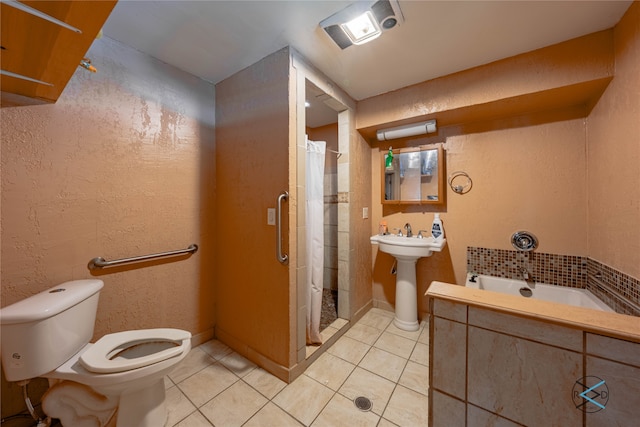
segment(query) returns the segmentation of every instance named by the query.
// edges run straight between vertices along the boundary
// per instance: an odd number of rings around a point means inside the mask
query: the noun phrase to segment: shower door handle
[[[288,255],[282,253],[282,201],[288,199],[288,191],[284,191],[277,197],[276,212],[276,255],[279,262],[285,265],[288,264]]]

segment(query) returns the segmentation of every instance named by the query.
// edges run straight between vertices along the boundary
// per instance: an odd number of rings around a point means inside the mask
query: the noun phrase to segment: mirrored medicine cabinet
[[[442,145],[438,144],[392,150],[392,156],[390,160],[388,151],[381,151],[382,169],[382,204],[440,204],[444,202],[444,158]]]

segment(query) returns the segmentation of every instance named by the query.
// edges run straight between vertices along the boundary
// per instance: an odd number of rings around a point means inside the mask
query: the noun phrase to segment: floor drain
[[[354,398],[354,403],[357,408],[362,411],[367,411],[371,410],[372,406],[372,404],[371,400],[366,397],[361,396]]]

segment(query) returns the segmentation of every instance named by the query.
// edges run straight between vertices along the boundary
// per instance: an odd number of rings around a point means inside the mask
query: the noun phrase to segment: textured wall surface
[[[432,104],[438,100],[427,89],[438,95],[447,86],[456,94],[456,102],[466,99],[471,105],[494,97],[494,87],[505,93],[523,93],[538,80],[538,89],[545,84],[562,85],[574,78],[587,78],[590,72],[597,74],[607,70],[615,40],[615,77],[587,119],[562,120],[549,117],[549,122],[526,126],[488,129],[478,133],[438,136],[409,141],[411,145],[445,142],[447,175],[459,170],[467,172],[473,180],[472,191],[460,196],[446,186],[446,205],[440,206],[381,207],[378,203],[380,191],[380,149],[387,149],[388,145],[372,147],[372,195],[374,202],[372,232],[376,233],[378,222],[384,217],[392,228],[410,222],[415,230],[430,227],[434,212],[441,212],[448,244],[443,252],[418,262],[418,295],[422,295],[433,279],[463,284],[466,271],[465,251],[469,245],[511,250],[510,235],[517,230],[530,230],[540,239],[539,251],[565,255],[588,256],[612,266],[632,276],[640,275],[640,175],[637,168],[640,163],[640,99],[638,6],[635,2],[615,30],[600,33],[556,47],[548,48],[488,66],[500,76],[500,82],[494,82],[482,67],[417,85],[416,90],[406,89],[405,104],[396,103],[397,92],[358,103],[358,122],[367,124],[384,116],[388,120],[411,115],[413,109],[422,107],[418,91]],[[375,305],[392,307],[395,300],[395,277],[389,273],[394,258],[378,251],[373,262],[373,290]],[[557,55],[569,46],[583,46],[584,40],[599,40],[598,49],[587,62],[575,62],[575,52],[565,57]],[[530,58],[537,66],[521,68]],[[478,82],[484,82],[486,94],[478,90]],[[427,301],[422,300],[419,307],[422,312],[427,309]],[[446,109],[449,101],[443,98],[441,107]]]
[[[275,256],[275,227],[267,224],[267,208],[273,208],[281,191],[289,189],[289,50],[283,49],[224,80],[216,85],[216,133],[218,246],[216,277],[218,286],[216,291],[217,315],[216,336],[242,354],[256,362],[265,358],[280,367],[290,368],[290,304],[289,267],[279,263]],[[295,202],[291,196],[283,205],[283,252],[292,254],[295,249],[286,244],[289,233],[287,225],[287,212],[291,210]]]
[[[171,327],[185,329],[204,338],[212,335],[215,319],[212,270],[215,183],[214,86],[104,37],[95,42],[87,55],[98,69],[97,75],[78,68],[56,105],[4,108],[1,112],[1,171],[2,189],[1,212],[1,305],[6,306],[65,281],[95,277],[106,282],[100,297],[94,339],[108,333],[132,329]],[[201,249],[190,258],[108,270],[93,275],[86,267],[90,259],[101,256],[108,260],[184,248],[193,242]],[[2,417],[24,410],[20,387],[2,380]],[[37,402],[37,397],[46,387],[46,380],[38,380],[31,386],[31,397]]]
[[[640,2],[634,2],[614,30],[615,49],[615,78],[588,118],[587,125],[588,181],[589,203],[588,215],[589,257],[621,271],[640,280]]]
[[[613,75],[612,30],[607,30],[575,39],[439,78],[417,84],[358,102],[357,129],[428,114],[432,114],[463,107],[476,106],[494,101],[528,94]]]
[[[447,241],[444,251],[419,260],[417,268],[419,311],[428,310],[426,298],[422,298],[430,282],[436,280],[464,283],[466,272],[466,252],[468,245],[511,250],[510,235],[517,230],[527,230],[539,237],[539,252],[586,256],[586,204],[584,119],[530,127],[502,130],[447,138],[445,146],[447,174],[460,170],[467,172],[473,181],[472,191],[463,195],[456,194],[446,185],[446,205],[441,207],[432,206],[392,207],[378,208],[372,223],[377,225],[383,214],[391,229],[411,222],[413,230],[430,229],[434,212],[440,212]],[[373,300],[395,302],[395,277],[389,273],[394,258],[378,250],[374,260]],[[380,206],[380,161],[378,148],[372,150],[373,190],[374,206]]]
[[[7,305],[65,281],[95,277],[106,282],[100,300],[94,338],[120,330],[160,327],[183,328],[195,334],[212,330],[214,324],[213,277],[210,259],[213,255],[213,239],[215,183],[214,86],[104,37],[95,42],[87,55],[98,69],[97,75],[79,68],[56,105],[7,108],[2,110],[2,306]],[[101,256],[108,260],[184,248],[195,242],[202,249],[190,258],[108,270],[92,274],[86,267],[90,259]]]
[[[350,149],[349,169],[350,191],[349,197],[350,207],[350,216],[349,220],[351,259],[351,315],[362,314],[362,310],[372,301],[371,275],[372,273],[370,268],[371,262],[371,244],[369,239],[371,235],[372,223],[371,209],[374,203],[368,190],[371,188],[370,149],[365,140],[360,137],[355,128],[355,120],[352,119],[350,132],[353,148]],[[369,210],[368,218],[363,218],[363,211],[365,207]]]

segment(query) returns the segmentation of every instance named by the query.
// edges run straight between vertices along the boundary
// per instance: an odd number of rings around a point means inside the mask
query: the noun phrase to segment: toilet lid
[[[130,370],[157,363],[179,355],[184,351],[183,341],[191,338],[191,334],[187,331],[176,329],[162,329],[151,329],[127,331],[105,335],[80,356],[80,362],[85,369],[97,373],[115,373]]]

